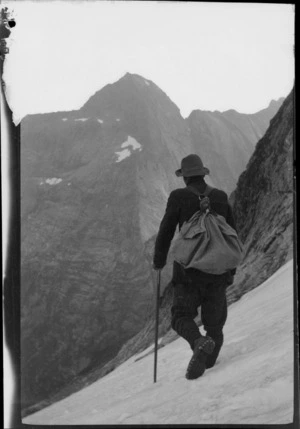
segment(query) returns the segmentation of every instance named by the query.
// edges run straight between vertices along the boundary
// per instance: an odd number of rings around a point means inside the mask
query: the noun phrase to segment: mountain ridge
[[[103,89],[108,88],[126,79],[137,79],[150,82],[153,86],[157,88],[165,94],[178,109],[180,112],[180,109],[167,94],[160,88],[150,79],[136,73],[127,72],[116,81],[108,83],[101,88],[92,93],[82,105],[78,109],[52,111],[40,113],[31,113],[26,115],[22,118],[22,122],[28,117],[43,115],[67,113],[71,113],[80,111],[89,101],[92,98],[102,91]],[[211,109],[209,110],[197,108],[191,110],[191,112],[186,116],[181,115],[184,119],[188,119],[189,116],[194,112],[199,112],[219,113],[224,114],[222,113],[232,112],[237,113],[241,115],[245,115],[249,116],[254,115],[267,110],[271,107],[275,107],[277,111],[279,102],[281,104],[286,97],[281,96],[276,99],[271,99],[266,107],[259,109],[252,113],[242,112],[238,110],[234,109],[227,109],[221,111],[217,109]]]
[[[280,99],[276,102],[272,103],[265,109],[253,114],[242,114],[233,110],[229,110],[224,112],[216,112],[196,110],[192,112],[186,120],[191,132],[191,137],[194,149],[209,165],[211,171],[215,171],[215,184],[230,193],[234,190],[239,176],[245,168],[258,140],[262,137],[269,125],[270,120],[282,104],[283,99]]]

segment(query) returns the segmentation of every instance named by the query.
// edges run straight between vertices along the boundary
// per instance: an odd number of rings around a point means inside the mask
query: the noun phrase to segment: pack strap
[[[187,187],[192,193],[200,198],[201,195],[207,196],[215,189],[206,184],[206,188],[204,192],[200,193],[197,188],[193,187],[194,186],[188,185]]]

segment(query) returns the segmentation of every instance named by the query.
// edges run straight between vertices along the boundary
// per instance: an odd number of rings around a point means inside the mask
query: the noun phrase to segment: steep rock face
[[[210,169],[212,179],[217,186],[229,193],[235,188],[239,176],[245,168],[247,163],[255,148],[255,144],[263,136],[269,125],[270,119],[276,114],[283,101],[283,97],[277,101],[272,101],[268,107],[254,114],[243,114],[239,113],[234,110],[229,110],[222,113],[217,111],[212,112],[208,111],[194,110],[186,120],[190,129],[191,136],[195,152],[201,156]]]
[[[241,292],[254,288],[275,272],[278,268],[293,257],[293,163],[294,91],[292,91],[286,99],[276,115],[271,121],[270,126],[262,139],[257,143],[256,148],[245,170],[240,177],[234,195],[234,210],[237,221],[237,228],[245,247],[245,256],[237,274],[237,279]]]
[[[149,299],[153,293],[151,259],[145,249],[146,243],[157,231],[169,192],[178,186],[178,178],[173,174],[180,164],[180,160],[192,150],[186,125],[177,107],[155,84],[137,75],[127,74],[118,82],[99,91],[78,111],[28,116],[21,124],[21,176],[22,180],[21,199],[21,282],[22,400],[24,407],[31,405],[52,394],[80,373],[101,365],[114,356],[123,343],[142,328],[149,309]]]

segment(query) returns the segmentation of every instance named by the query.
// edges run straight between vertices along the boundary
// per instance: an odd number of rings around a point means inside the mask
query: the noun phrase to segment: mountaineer
[[[223,328],[227,318],[226,287],[233,283],[233,277],[235,273],[235,267],[220,274],[217,269],[220,261],[217,260],[215,265],[217,274],[212,274],[196,268],[186,267],[175,260],[173,264],[173,274],[172,278],[173,292],[173,304],[171,310],[171,326],[178,334],[188,342],[193,352],[192,357],[187,368],[186,379],[195,379],[202,375],[205,370],[214,366],[224,341]],[[199,199],[204,195],[204,202],[209,198],[210,209],[224,222],[235,230],[235,224],[231,207],[229,204],[227,194],[222,190],[208,187],[204,179],[205,175],[209,174],[209,170],[203,165],[201,158],[197,155],[192,154],[182,159],[181,168],[174,173],[179,177],[183,177],[186,187],[177,189],[171,192],[169,196],[165,213],[160,225],[156,240],[153,261],[153,268],[158,271],[165,266],[170,246],[178,224],[180,232],[183,225],[199,212]],[[206,335],[202,335],[194,319],[197,315],[201,305],[201,319]]]

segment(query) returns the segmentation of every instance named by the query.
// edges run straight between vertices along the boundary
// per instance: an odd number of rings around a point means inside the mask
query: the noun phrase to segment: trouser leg
[[[207,367],[210,367],[214,365],[222,347],[224,340],[223,328],[227,319],[227,310],[226,287],[221,280],[221,283],[207,285],[206,295],[203,299],[201,314],[203,324],[208,336],[209,336],[215,341],[215,347],[213,353],[207,358]]]
[[[174,284],[174,290],[173,305],[171,309],[172,318],[171,323],[172,328],[183,338],[189,343],[192,349],[194,345],[194,341],[200,337],[201,335],[198,327],[194,320],[198,313],[197,309],[200,304],[200,298],[196,288],[190,285],[180,284]]]

